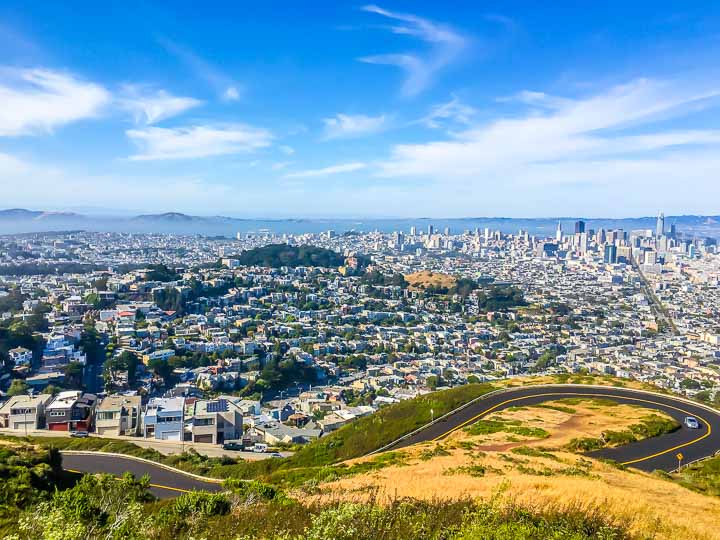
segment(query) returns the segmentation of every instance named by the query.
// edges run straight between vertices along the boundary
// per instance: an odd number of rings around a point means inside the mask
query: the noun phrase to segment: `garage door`
[[[205,443],[212,443],[213,441],[213,435],[211,434],[204,434],[202,435],[196,435],[194,438],[194,442]]]
[[[161,438],[163,440],[180,440],[180,432],[178,431],[169,431],[171,432],[166,432],[162,433]]]

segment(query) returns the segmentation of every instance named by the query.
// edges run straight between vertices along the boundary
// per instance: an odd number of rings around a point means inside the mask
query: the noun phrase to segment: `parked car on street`
[[[244,445],[239,441],[226,441],[221,447],[225,450],[240,451],[244,450]]]

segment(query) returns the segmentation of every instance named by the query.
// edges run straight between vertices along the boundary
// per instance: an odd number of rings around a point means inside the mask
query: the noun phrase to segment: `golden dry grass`
[[[609,376],[597,375],[567,375],[567,383],[588,384],[605,386],[661,392],[661,389],[647,383],[642,382],[629,379],[622,379]],[[557,376],[549,375],[541,375],[539,376],[529,376],[517,377],[493,381],[494,385],[504,388],[512,388],[516,387],[559,384]]]
[[[626,405],[598,407],[591,402],[568,405],[577,411],[573,414],[545,408],[529,407],[503,411],[492,417],[508,420],[521,420],[524,426],[541,427],[551,434],[543,440],[514,436],[518,440],[508,440],[507,433],[473,436],[460,431],[441,443],[428,443],[407,449],[408,465],[387,467],[369,474],[345,478],[322,486],[319,498],[360,500],[370,496],[388,500],[399,497],[426,499],[471,497],[486,500],[494,497],[533,507],[551,504],[564,505],[578,502],[587,506],[598,506],[627,523],[639,535],[663,539],[720,539],[720,499],[692,492],[666,479],[637,471],[625,471],[608,464],[582,457],[564,450],[563,446],[574,437],[597,437],[605,429],[621,430],[649,413],[648,409]],[[520,446],[533,448],[541,454],[534,456],[522,455],[511,450]],[[483,471],[481,476],[474,476],[472,467]]]
[[[409,285],[411,290],[418,290],[430,286],[445,287],[449,289],[456,285],[457,279],[450,275],[425,270],[410,274],[404,276]]]

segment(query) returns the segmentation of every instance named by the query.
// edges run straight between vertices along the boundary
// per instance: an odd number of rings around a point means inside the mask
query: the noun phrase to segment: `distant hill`
[[[180,222],[203,221],[206,219],[181,213],[173,212],[167,212],[169,213],[140,215],[131,219],[134,221],[153,221]]]
[[[78,214],[66,212],[33,211],[25,209],[8,209],[6,210],[0,210],[0,220],[34,220],[71,219],[84,219],[85,216]]]
[[[105,232],[159,233],[234,237],[238,232],[261,234],[272,232],[281,234],[316,233],[333,230],[340,234],[349,232],[396,231],[409,231],[412,226],[424,231],[428,225],[433,225],[436,230],[450,229],[451,233],[489,229],[513,234],[522,229],[541,237],[554,235],[559,220],[565,232],[572,231],[576,220],[583,219],[589,229],[655,230],[655,217],[613,218],[554,217],[538,218],[473,217],[463,218],[392,218],[364,219],[360,218],[328,219],[321,218],[313,219],[253,219],[223,216],[200,216],[173,211],[154,214],[129,215],[89,214],[12,208],[0,211],[0,234],[10,234],[78,230]],[[668,215],[665,222],[668,226],[675,225],[679,231],[690,237],[720,237],[720,216],[698,216],[694,215],[672,216]]]
[[[243,252],[234,258],[238,259],[243,266],[264,266],[273,268],[288,267],[313,266],[330,268],[342,266],[345,258],[340,254],[328,249],[308,245],[294,246],[286,244],[272,244]]]

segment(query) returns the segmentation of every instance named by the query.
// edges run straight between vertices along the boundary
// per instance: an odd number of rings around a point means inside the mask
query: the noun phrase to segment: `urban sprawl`
[[[237,449],[284,449],[313,440],[386,405],[440,388],[530,374],[606,374],[648,382],[705,401],[720,401],[720,255],[715,239],[686,236],[660,215],[655,230],[592,230],[582,221],[550,238],[538,238],[525,232],[412,230],[390,233],[325,232],[321,234],[238,233],[236,239],[195,236],[74,232],[0,236],[0,429],[16,433],[64,432],[163,441],[204,449],[218,444]]]

